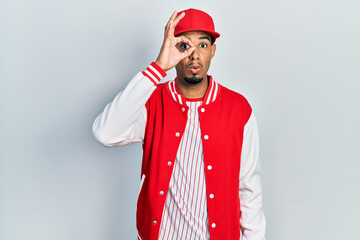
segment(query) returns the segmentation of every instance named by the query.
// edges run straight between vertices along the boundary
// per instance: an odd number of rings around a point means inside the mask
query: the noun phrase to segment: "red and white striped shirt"
[[[159,236],[159,240],[168,239],[210,239],[208,227],[205,178],[203,152],[199,119],[197,108],[202,105],[202,99],[199,101],[193,100],[185,101],[189,107],[187,124],[177,154],[172,175],[170,180],[169,189],[164,207]]]
[[[163,211],[159,236],[159,240],[168,239],[200,239],[205,240],[210,239],[208,218],[206,196],[206,188],[204,168],[204,160],[199,119],[198,108],[203,104],[203,100],[208,102],[215,100],[217,92],[217,83],[210,78],[208,95],[200,99],[186,99],[179,91],[176,84],[177,79],[168,82],[169,87],[174,100],[182,104],[186,104],[189,108],[186,126],[177,154],[172,175],[170,180],[169,189]]]

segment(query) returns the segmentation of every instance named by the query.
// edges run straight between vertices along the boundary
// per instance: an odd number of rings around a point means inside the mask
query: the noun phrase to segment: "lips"
[[[202,67],[202,65],[200,64],[196,64],[192,63],[187,66],[188,70],[194,74],[198,73],[201,69]]]

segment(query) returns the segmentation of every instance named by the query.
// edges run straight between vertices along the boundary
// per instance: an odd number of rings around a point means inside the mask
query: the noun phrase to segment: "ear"
[[[216,45],[214,42],[211,46],[211,58],[213,58],[215,54],[216,49]]]

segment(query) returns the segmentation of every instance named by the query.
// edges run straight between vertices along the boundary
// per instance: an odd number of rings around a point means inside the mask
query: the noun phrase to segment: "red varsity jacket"
[[[204,159],[210,240],[230,240],[239,239],[241,231],[245,240],[265,240],[265,220],[262,208],[262,202],[258,155],[258,142],[256,122],[248,101],[240,94],[226,88],[217,83],[209,75],[209,86],[203,101],[203,105],[198,108]],[[167,74],[153,62],[146,71],[138,73],[129,83],[125,90],[119,93],[115,98],[94,121],[93,132],[97,140],[105,146],[110,147],[125,145],[134,142],[143,141],[143,157],[141,173],[141,187],[138,199],[136,216],[137,222],[138,238],[144,240],[157,240],[161,223],[162,215],[176,154],[186,125],[188,107],[183,96],[170,90],[174,81],[158,84],[159,80]]]

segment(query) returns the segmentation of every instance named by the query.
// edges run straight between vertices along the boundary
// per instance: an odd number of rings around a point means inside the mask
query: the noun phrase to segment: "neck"
[[[203,80],[199,83],[195,84],[192,84],[187,82],[182,78],[180,78],[178,77],[176,82],[177,86],[177,87],[180,92],[184,97],[189,99],[200,98],[204,97],[208,87],[208,79],[206,75]]]

